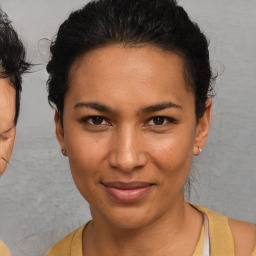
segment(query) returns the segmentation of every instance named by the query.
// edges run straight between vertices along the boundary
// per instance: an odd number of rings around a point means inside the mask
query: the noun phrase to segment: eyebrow
[[[156,112],[170,108],[183,109],[181,105],[176,104],[172,102],[164,102],[162,103],[157,104],[149,106],[148,106],[142,109],[141,112],[144,113]]]
[[[96,102],[80,102],[76,104],[75,105],[74,107],[75,109],[80,108],[88,108],[96,110],[100,112],[107,113],[116,113],[116,111],[112,109],[112,108],[100,103]],[[170,108],[183,109],[181,105],[176,104],[172,102],[162,102],[164,103],[160,103],[153,105],[148,106],[139,111],[139,114],[154,112],[156,112]]]
[[[111,108],[107,106],[100,103],[94,102],[80,102],[76,104],[75,104],[74,108],[76,109],[77,108],[88,108],[96,110],[100,112],[109,113],[115,113],[115,111]]]

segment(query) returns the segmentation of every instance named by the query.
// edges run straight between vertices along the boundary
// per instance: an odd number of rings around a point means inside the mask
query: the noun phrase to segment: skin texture
[[[211,115],[211,99],[206,102],[207,109],[203,117],[196,124],[194,97],[184,78],[183,60],[179,56],[151,47],[126,48],[116,45],[112,45],[89,52],[78,60],[72,67],[70,74],[70,88],[64,98],[63,128],[57,111],[55,115],[56,132],[61,148],[69,159],[72,174],[77,188],[90,205],[93,221],[84,232],[84,255],[135,255],[139,253],[150,255],[166,255],[171,252],[175,255],[191,255],[196,245],[200,233],[202,222],[201,214],[185,202],[183,188],[189,173],[193,155],[199,155],[199,148],[203,148],[207,138]],[[132,202],[120,202],[111,196],[106,189],[105,182],[118,182],[127,183],[137,181],[152,184],[150,191],[140,199]],[[96,120],[95,116],[104,117]]]
[[[14,120],[15,116],[15,97],[16,93],[14,88],[11,86],[11,82],[8,78],[4,79],[2,77],[0,80],[0,121],[1,119],[0,126],[0,175],[2,175],[6,169],[8,163],[10,159],[14,144],[16,131]]]

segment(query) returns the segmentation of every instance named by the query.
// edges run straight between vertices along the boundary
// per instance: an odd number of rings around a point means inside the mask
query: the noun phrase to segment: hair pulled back
[[[183,8],[177,5],[176,1],[172,0],[98,0],[90,2],[81,9],[73,12],[65,22],[60,27],[55,40],[51,46],[51,59],[46,67],[49,74],[48,85],[48,90],[49,94],[48,99],[51,106],[55,105],[62,117],[64,106],[64,98],[69,86],[69,72],[72,65],[77,58],[94,49],[100,47],[110,44],[120,44],[126,47],[131,47],[139,45],[149,45],[178,54],[184,58],[184,73],[189,85],[195,96],[195,102],[196,116],[197,120],[202,116],[205,111],[205,103],[211,90],[212,73],[209,61],[208,43],[206,37],[200,30],[197,24],[192,22]]]
[[[30,67],[30,64],[26,62],[25,57],[26,59],[26,54],[25,49],[15,30],[13,28],[10,21],[9,22],[7,15],[0,9],[0,78],[10,78],[11,84],[16,91],[16,106],[15,119],[14,121],[16,125],[18,119],[20,107],[20,94],[22,89],[21,84],[22,86],[22,73],[27,72]]]

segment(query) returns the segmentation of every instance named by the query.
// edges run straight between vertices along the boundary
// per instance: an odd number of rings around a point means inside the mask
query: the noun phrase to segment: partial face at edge
[[[15,90],[11,85],[11,83],[9,79],[0,78],[0,177],[6,169],[8,163],[10,159],[14,144],[16,131],[14,120],[15,116],[15,100],[16,94]]]
[[[206,140],[210,121],[210,113],[211,101],[207,103],[207,112],[196,125],[194,94],[187,88],[183,70],[183,60],[178,56],[152,47],[134,48],[124,48],[116,46],[108,46],[88,53],[74,64],[70,73],[70,87],[64,100],[63,129],[61,126],[59,116],[55,115],[57,137],[62,150],[65,149],[70,162],[71,171],[78,190],[90,204],[93,217],[106,219],[117,226],[125,228],[134,228],[145,225],[168,213],[177,202],[183,203],[183,188],[189,173],[193,155],[199,154],[199,147],[202,148]],[[122,201],[109,193],[108,185],[119,182],[124,183],[140,182],[151,185],[149,191],[135,200],[130,200],[129,196]]]

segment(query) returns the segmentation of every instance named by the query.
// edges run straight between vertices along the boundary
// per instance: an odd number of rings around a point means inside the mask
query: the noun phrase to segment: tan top
[[[11,254],[7,246],[1,241],[0,242],[0,256],[11,256]]]
[[[209,222],[210,251],[210,256],[235,256],[234,251],[234,244],[232,234],[229,226],[227,217],[211,210],[198,206],[193,206],[201,212],[207,215]],[[65,237],[54,245],[47,254],[47,256],[83,256],[82,251],[82,235],[83,231],[87,224],[86,224],[81,227]],[[202,227],[199,239],[195,250],[192,256],[203,256],[203,247],[204,227]],[[256,256],[256,246],[255,248],[251,256]]]

